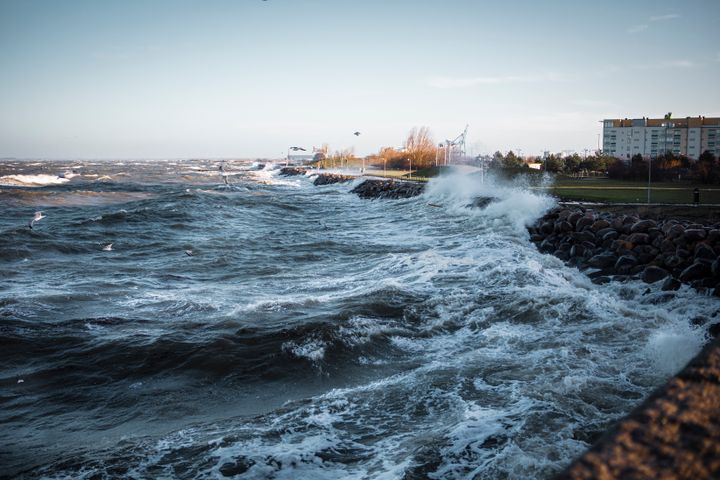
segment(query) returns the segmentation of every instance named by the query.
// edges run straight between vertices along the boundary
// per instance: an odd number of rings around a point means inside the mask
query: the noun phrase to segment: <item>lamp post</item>
[[[648,157],[648,180],[647,199],[647,203],[650,204],[651,194],[651,171],[652,157]]]

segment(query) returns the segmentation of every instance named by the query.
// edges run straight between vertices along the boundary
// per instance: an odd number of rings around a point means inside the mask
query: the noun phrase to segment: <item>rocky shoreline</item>
[[[281,168],[279,174],[285,176],[292,176],[305,175],[307,171],[307,168],[301,167],[295,167],[287,166]]]
[[[368,179],[357,186],[350,192],[356,194],[360,197],[365,199],[372,198],[387,198],[391,199],[410,198],[422,194],[425,188],[425,183],[402,181]]]
[[[315,186],[332,184],[339,183],[343,183],[351,181],[357,177],[346,175],[327,173],[321,173],[316,178],[313,183]]]
[[[571,208],[560,206],[551,210],[528,229],[532,240],[541,252],[549,253],[582,270],[592,270],[589,275],[595,283],[640,279],[648,284],[662,281],[662,290],[677,290],[684,282],[701,292],[720,296],[720,224],[707,225],[670,219],[662,220],[642,219],[634,215],[611,214],[580,207]]]

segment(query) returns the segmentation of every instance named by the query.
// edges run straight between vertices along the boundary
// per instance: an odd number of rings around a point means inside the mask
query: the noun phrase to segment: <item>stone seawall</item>
[[[648,284],[662,281],[662,290],[676,290],[685,282],[700,292],[720,296],[720,224],[706,225],[684,221],[642,219],[632,215],[602,213],[579,207],[556,207],[528,228],[531,238],[540,251],[551,254],[582,270],[592,270],[589,274],[595,283],[640,279]]]

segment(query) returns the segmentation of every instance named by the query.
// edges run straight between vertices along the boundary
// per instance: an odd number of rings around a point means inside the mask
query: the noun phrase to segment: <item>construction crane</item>
[[[452,164],[455,150],[459,150],[461,158],[464,159],[466,151],[466,138],[469,125],[466,125],[464,131],[453,140],[446,140],[445,144],[446,154],[445,153],[446,164]]]

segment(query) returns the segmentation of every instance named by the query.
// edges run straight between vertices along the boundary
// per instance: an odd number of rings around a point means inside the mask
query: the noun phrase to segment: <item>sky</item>
[[[511,150],[525,155],[596,148],[603,118],[661,117],[669,111],[675,116],[720,116],[720,0],[565,1],[395,0],[204,0],[80,1],[0,0],[0,157],[37,158],[280,158],[291,145],[310,149],[327,142],[332,150],[351,148],[360,156],[375,152],[384,146],[400,146],[412,127],[428,126],[436,142],[454,138],[468,126],[468,153],[481,154]]]

